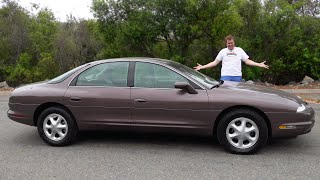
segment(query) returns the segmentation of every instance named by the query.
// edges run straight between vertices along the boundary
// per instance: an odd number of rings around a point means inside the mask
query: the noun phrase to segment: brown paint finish
[[[131,92],[132,96],[133,103],[132,118],[133,126],[139,126],[146,125],[152,127],[169,127],[195,129],[200,129],[208,131],[213,128],[210,127],[215,120],[207,117],[211,117],[212,111],[209,110],[208,102],[208,98],[206,90],[198,90],[198,94],[188,94],[185,90],[175,89],[161,89],[139,88],[132,88]],[[136,101],[143,98],[143,102]]]
[[[74,115],[80,128],[85,130],[87,125],[92,126],[94,125],[99,126],[106,126],[112,124],[124,124],[129,125],[131,122],[131,107],[130,92],[130,88],[104,87],[84,87],[70,86],[64,96],[64,103],[70,110]]]
[[[215,123],[221,113],[227,113],[239,107],[252,109],[257,111],[265,117],[265,121],[271,124],[272,137],[294,136],[306,133],[310,131],[314,123],[314,112],[312,108],[307,105],[307,109],[299,113],[296,112],[299,105],[304,104],[302,100],[291,94],[281,91],[264,87],[231,82],[225,82],[222,86],[213,88],[208,86],[211,82],[205,84],[189,74],[181,71],[175,67],[183,66],[177,63],[165,60],[148,58],[120,58],[93,62],[81,68],[69,76],[59,83],[42,82],[24,86],[16,89],[12,92],[9,103],[8,117],[17,122],[33,126],[37,116],[38,110],[45,107],[58,106],[66,108],[73,116],[80,130],[93,129],[115,129],[119,127],[125,127],[130,130],[162,131],[191,133],[212,135]],[[196,89],[197,94],[189,94],[186,90],[171,88],[110,87],[106,86],[76,86],[71,83],[85,70],[97,65],[105,63],[124,62],[146,62],[165,67],[183,76],[198,87]],[[297,123],[310,121],[310,124],[289,130],[280,130],[277,126],[287,123]],[[129,73],[127,81],[131,80],[134,73]],[[214,81],[212,85],[216,85]]]

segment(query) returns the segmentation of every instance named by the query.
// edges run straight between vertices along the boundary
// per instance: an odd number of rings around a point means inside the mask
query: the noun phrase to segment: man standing
[[[260,67],[268,69],[270,67],[264,63],[266,62],[264,61],[260,63],[257,63],[249,59],[249,57],[242,48],[238,47],[235,47],[235,41],[233,36],[229,35],[225,38],[225,41],[227,46],[228,47],[221,50],[214,61],[209,63],[205,65],[202,65],[197,63],[197,66],[193,68],[198,71],[199,70],[214,67],[222,61],[221,78],[221,80],[228,81],[233,81],[240,82],[242,78],[242,70],[241,66],[242,60],[247,65]]]

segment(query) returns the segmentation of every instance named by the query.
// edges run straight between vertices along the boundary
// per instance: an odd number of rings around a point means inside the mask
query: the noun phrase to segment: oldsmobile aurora
[[[211,136],[215,135],[226,150],[233,153],[244,154],[253,154],[267,143],[268,138],[287,137],[293,137],[310,132],[314,124],[314,111],[308,104],[296,96],[285,92],[260,86],[234,82],[219,82],[179,63],[167,60],[151,58],[120,58],[91,62],[78,67],[47,82],[32,84],[17,88],[12,92],[9,101],[8,117],[14,121],[36,127],[41,138],[48,144],[54,146],[65,146],[74,142],[79,131],[88,130],[115,130],[124,129],[130,131],[175,132]]]

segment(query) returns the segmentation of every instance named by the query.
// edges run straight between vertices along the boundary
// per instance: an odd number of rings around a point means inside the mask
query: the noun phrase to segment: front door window
[[[177,82],[189,82],[187,79],[175,72],[163,66],[155,64],[139,62],[136,63],[136,64],[134,84],[135,87],[154,88],[174,88],[174,83]]]

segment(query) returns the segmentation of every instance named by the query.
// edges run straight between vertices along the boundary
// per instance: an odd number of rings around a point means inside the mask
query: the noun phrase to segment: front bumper
[[[307,108],[304,112],[298,113],[282,113],[272,114],[274,113],[268,114],[268,116],[272,125],[272,137],[292,137],[304,134],[309,133],[314,125],[315,121],[315,115],[314,111],[311,107],[307,107]]]

